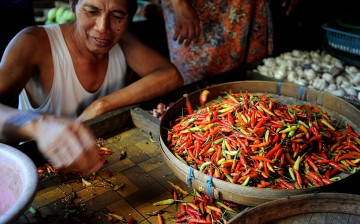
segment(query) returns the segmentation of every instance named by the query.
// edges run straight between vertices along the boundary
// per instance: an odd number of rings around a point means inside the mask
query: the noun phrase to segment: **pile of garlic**
[[[297,84],[322,91],[326,91],[340,97],[344,97],[353,100],[360,100],[360,68],[346,64],[338,59],[325,52],[319,51],[308,51],[292,50],[294,51],[283,53],[277,57],[265,58],[262,65],[258,65],[254,72],[276,79]]]

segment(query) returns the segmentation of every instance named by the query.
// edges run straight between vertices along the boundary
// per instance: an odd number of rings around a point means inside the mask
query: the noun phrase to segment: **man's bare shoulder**
[[[44,28],[37,26],[29,26],[31,27],[27,27],[22,30],[16,35],[15,39],[20,39],[23,41],[27,41],[25,40],[39,42],[46,40],[48,38],[45,30],[44,29]]]
[[[44,58],[51,52],[50,48],[49,41],[47,34],[44,28],[37,26],[30,26],[32,27],[27,27],[21,30],[13,39],[10,44],[10,55],[16,55],[21,59],[25,59],[22,57],[26,57],[28,61],[29,60],[35,61],[33,60],[38,57]]]

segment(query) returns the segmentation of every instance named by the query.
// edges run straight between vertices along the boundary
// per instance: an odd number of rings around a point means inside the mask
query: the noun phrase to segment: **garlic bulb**
[[[293,50],[292,52],[292,56],[296,57],[300,57],[300,55],[301,55],[299,50]]]
[[[337,90],[330,92],[334,95],[340,97],[344,97],[346,93],[344,89],[337,89]]]
[[[287,76],[287,80],[290,82],[293,82],[298,78],[296,73],[293,71],[289,71]]]
[[[331,85],[330,83],[326,89],[328,92],[331,92],[337,89],[336,85],[333,83],[331,83]]]
[[[324,73],[322,76],[323,79],[329,83],[334,83],[334,79],[332,75],[329,73]]]
[[[285,69],[281,69],[274,71],[274,78],[277,79],[282,79],[286,78],[286,74]]]
[[[311,67],[315,72],[319,72],[320,70],[320,66],[318,64],[314,63],[313,64],[312,62]]]
[[[354,77],[353,77],[351,82],[352,82],[353,85],[359,85],[360,83],[360,72],[356,72],[358,73],[355,73]]]
[[[323,51],[312,51],[308,52],[294,49],[293,51],[283,53],[276,57],[263,59],[263,65],[259,65],[255,71],[263,75],[273,78],[283,80],[305,86],[322,91],[326,91],[341,97],[347,96],[351,96],[352,100],[355,96],[360,97],[360,68],[351,65],[347,65],[337,58]]]
[[[354,74],[358,72],[359,72],[357,68],[354,66],[347,66],[349,67],[345,68],[345,71],[350,74]]]
[[[313,85],[315,89],[320,90],[321,90],[321,91],[326,89],[327,85],[325,80],[318,77],[317,76],[314,80]]]
[[[307,80],[303,79],[299,78],[301,79],[297,79],[293,82],[296,84],[303,86],[307,86],[308,82]]]
[[[313,80],[316,76],[316,74],[314,70],[312,69],[308,69],[304,71],[305,78],[308,80]]]
[[[346,88],[344,89],[347,95],[354,96],[355,96],[357,95],[357,91],[355,89],[350,87],[351,88]]]

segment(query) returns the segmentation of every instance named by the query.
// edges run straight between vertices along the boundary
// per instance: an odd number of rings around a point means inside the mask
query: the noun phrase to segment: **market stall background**
[[[139,223],[156,223],[158,218],[147,214],[160,209],[164,211],[162,215],[166,223],[174,223],[174,215],[177,208],[176,205],[159,207],[153,206],[154,202],[172,197],[173,188],[169,182],[174,183],[189,191],[187,184],[178,179],[171,171],[162,158],[158,142],[160,121],[149,112],[155,108],[159,102],[169,103],[177,100],[185,93],[189,93],[217,83],[255,79],[267,79],[263,75],[251,73],[262,61],[257,64],[248,65],[208,79],[185,86],[165,98],[156,99],[143,104],[119,109],[89,121],[88,125],[92,128],[97,136],[102,139],[102,145],[112,151],[111,155],[105,156],[107,162],[105,166],[95,177],[88,186],[84,182],[65,179],[59,174],[48,173],[40,181],[39,189],[30,209],[21,216],[16,223],[60,223],[64,222],[73,223],[109,223],[107,213],[118,214],[128,218],[133,218]],[[320,50],[328,52],[334,56],[338,55],[343,57],[350,58],[349,62],[356,61],[357,57],[328,47],[326,40],[326,35],[322,25],[339,17],[355,9],[360,4],[357,0],[329,1],[314,1],[304,0],[299,2],[297,10],[290,17],[285,17],[279,4],[272,0],[275,37],[274,57],[293,50],[314,51]],[[134,23],[134,30],[145,43],[167,56],[167,45],[162,17],[145,18],[142,14],[138,14]],[[35,20],[39,24],[46,22],[46,14],[51,7],[67,6],[67,1],[53,1],[33,0]],[[359,183],[352,183],[352,189],[348,189],[348,192],[358,194]],[[236,209],[239,213],[247,207],[240,204]],[[147,4],[146,1],[138,1],[140,8]],[[115,185],[121,185],[121,188],[114,190]],[[120,159],[125,150],[126,156]],[[359,106],[354,100],[353,105]]]

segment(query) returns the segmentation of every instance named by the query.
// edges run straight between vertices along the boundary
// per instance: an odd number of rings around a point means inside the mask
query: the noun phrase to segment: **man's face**
[[[75,10],[77,18],[75,31],[79,32],[81,37],[90,51],[96,54],[108,53],[113,46],[120,40],[127,28],[129,23],[129,18],[127,4],[127,0],[79,0]]]

